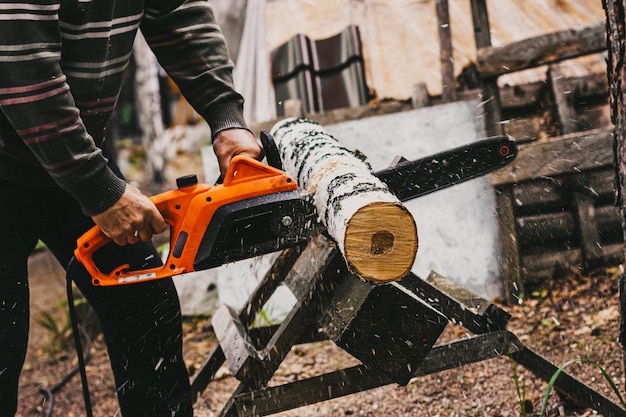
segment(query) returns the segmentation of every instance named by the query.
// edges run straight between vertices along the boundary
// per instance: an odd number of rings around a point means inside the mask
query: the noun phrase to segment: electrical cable
[[[52,417],[55,401],[55,394],[61,390],[77,373],[81,373],[81,378],[83,389],[83,397],[85,402],[86,412],[88,417],[92,417],[92,410],[85,368],[91,357],[91,339],[86,328],[90,320],[90,316],[94,311],[90,308],[88,315],[82,324],[79,329],[76,313],[71,280],[67,278],[67,297],[73,334],[78,360],[78,365],[71,370],[65,377],[51,388],[47,388],[43,386],[39,387],[39,392],[46,396],[48,401],[48,408],[46,413],[46,417]],[[83,356],[80,336],[82,335],[85,340],[85,345],[86,354]]]
[[[75,304],[74,306],[73,297],[72,280],[67,278],[67,292],[69,304],[70,317],[71,319],[76,350],[78,359],[78,367],[81,378],[83,395],[87,417],[93,417],[91,402],[86,371],[85,359],[83,355],[82,347],[78,325],[76,317]]]

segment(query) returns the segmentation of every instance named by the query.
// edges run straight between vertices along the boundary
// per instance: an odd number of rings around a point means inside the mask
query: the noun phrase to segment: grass
[[[66,314],[64,319],[60,320],[54,317],[50,312],[42,311],[39,318],[35,318],[35,322],[48,332],[51,336],[50,339],[42,348],[49,356],[53,357],[63,350],[66,345],[71,339],[71,332],[72,326],[69,311]],[[67,300],[62,300],[53,307],[57,308],[67,307]],[[86,299],[80,297],[75,300],[75,304],[78,306],[86,303]]]
[[[552,376],[549,382],[543,397],[541,410],[538,416],[543,417],[544,413],[546,410],[548,400],[554,386],[560,374],[569,366],[575,363],[588,364],[597,368],[612,389],[616,395],[623,409],[626,409],[626,404],[615,383],[602,366],[587,359],[583,358],[576,358],[566,362],[557,369]],[[516,369],[516,363],[513,358],[509,355],[511,362],[513,379],[515,384],[517,398],[520,409],[521,417],[527,417],[527,402],[525,388],[521,381]]]
[[[626,409],[626,405],[614,382],[603,368],[603,367],[586,359],[582,358],[577,358],[568,361],[563,364],[552,376],[550,380],[542,402],[542,407],[540,412],[539,417],[542,417],[546,408],[548,399],[552,389],[559,375],[563,372],[565,368],[575,363],[589,364],[597,368],[605,379],[609,384],[617,396],[623,409]]]

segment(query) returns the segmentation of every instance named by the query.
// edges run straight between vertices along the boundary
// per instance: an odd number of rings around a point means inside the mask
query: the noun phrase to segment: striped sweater
[[[163,67],[177,84],[187,99],[207,121],[213,133],[232,127],[245,127],[242,112],[243,98],[234,91],[232,83],[232,63],[229,59],[224,40],[206,0],[0,0],[0,147],[0,179],[27,186],[53,186],[57,184],[77,199],[85,213],[91,215],[102,212],[115,203],[124,192],[125,183],[112,173],[100,149],[105,129],[117,100],[126,67],[131,57],[134,38],[139,27]]]

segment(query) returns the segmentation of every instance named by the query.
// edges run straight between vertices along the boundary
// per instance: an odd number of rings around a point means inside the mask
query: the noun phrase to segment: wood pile
[[[525,295],[525,286],[552,276],[558,268],[589,268],[623,262],[623,243],[620,214],[614,206],[613,190],[615,174],[613,163],[613,141],[608,104],[607,74],[601,73],[574,78],[565,77],[563,70],[565,63],[573,59],[606,53],[606,29],[604,21],[563,31],[550,33],[495,47],[491,46],[489,23],[486,2],[472,1],[477,50],[476,65],[469,80],[476,80],[485,103],[486,134],[510,134],[521,142],[519,157],[515,162],[494,176],[500,225],[504,279],[507,302],[512,303]],[[545,82],[533,85],[501,86],[498,82],[499,77],[524,70],[545,68]]]

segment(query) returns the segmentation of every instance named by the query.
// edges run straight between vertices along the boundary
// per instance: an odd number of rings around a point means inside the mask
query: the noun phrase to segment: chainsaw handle
[[[280,153],[272,135],[268,132],[263,129],[260,133],[259,140],[261,144],[262,148],[262,155],[264,155],[267,165],[282,171],[284,170]],[[221,174],[216,181],[215,185],[223,184],[224,178]]]
[[[164,278],[185,272],[185,265],[171,267],[174,263],[166,262],[162,266],[144,269],[140,271],[129,270],[129,264],[120,265],[107,274],[101,271],[93,260],[93,255],[104,246],[113,240],[105,235],[98,226],[94,226],[78,239],[75,256],[90,274],[94,285],[110,285],[142,280]],[[150,198],[163,217],[165,221],[170,227],[170,245],[172,249],[168,257],[168,262],[173,255],[175,246],[174,239],[179,235],[183,214],[180,209],[182,201],[186,195],[181,195],[181,189],[179,184],[179,189],[163,193]],[[207,190],[208,186],[204,184],[194,185],[195,190],[188,190],[189,200],[194,196]]]

